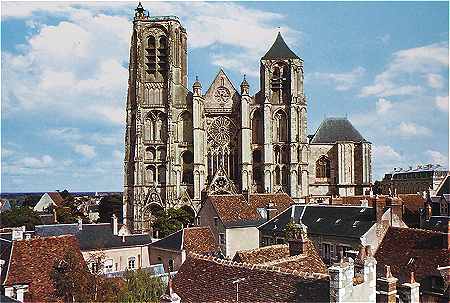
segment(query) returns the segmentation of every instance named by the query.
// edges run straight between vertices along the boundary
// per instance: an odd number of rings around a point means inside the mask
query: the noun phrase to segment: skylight
[[[341,219],[337,219],[335,222],[335,224],[339,224],[342,220]]]
[[[358,212],[363,213],[365,210],[365,208],[363,208]]]
[[[316,222],[320,222],[322,219],[323,218],[318,218],[316,221]]]
[[[352,226],[355,227],[361,222],[359,221],[355,221]]]

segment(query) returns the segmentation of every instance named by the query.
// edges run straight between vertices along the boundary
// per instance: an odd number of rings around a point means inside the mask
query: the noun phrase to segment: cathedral
[[[156,209],[172,207],[186,207],[197,213],[206,196],[218,194],[261,193],[286,192],[297,202],[314,201],[324,201],[333,196],[346,196],[366,193],[371,184],[371,143],[364,139],[346,118],[329,118],[324,120],[313,135],[308,135],[307,122],[307,99],[304,92],[304,71],[303,60],[289,48],[279,33],[271,47],[260,61],[260,89],[255,95],[250,95],[250,87],[244,76],[240,86],[236,88],[221,68],[209,88],[205,89],[197,78],[190,91],[188,87],[187,70],[187,32],[176,16],[150,16],[139,3],[134,18],[130,52],[125,142],[124,221],[133,231],[149,231],[152,212]]]

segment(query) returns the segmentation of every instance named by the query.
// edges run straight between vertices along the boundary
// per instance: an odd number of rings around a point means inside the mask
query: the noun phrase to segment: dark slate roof
[[[180,231],[175,232],[160,240],[156,241],[150,245],[154,247],[178,251],[182,249],[182,244],[183,230],[178,230]]]
[[[21,301],[18,301],[9,297],[5,296],[1,294],[0,295],[0,302],[5,303],[16,303]]]
[[[310,143],[334,143],[338,141],[347,141],[360,142],[365,140],[359,132],[353,126],[350,121],[345,118],[326,118],[321,124],[312,138]]]
[[[427,220],[425,220],[422,224],[422,229],[431,230],[441,232],[447,232],[448,228],[448,224],[449,218],[448,216],[432,216]]]
[[[287,45],[284,40],[280,32],[279,32],[275,41],[271,47],[267,52],[262,58],[263,60],[270,59],[300,59]]]
[[[359,238],[365,234],[375,223],[375,209],[371,207],[343,206],[308,205],[303,216],[302,221],[308,228],[308,233],[315,235],[340,236],[340,237]],[[283,213],[264,224],[259,229],[264,234],[276,233],[277,234],[284,234],[284,230],[287,223],[292,219],[296,222],[298,222],[303,211],[304,205],[293,205]]]
[[[65,235],[75,235],[79,242],[81,250],[86,250],[102,248],[106,249],[111,248],[126,247],[133,246],[146,245],[151,243],[151,236],[146,234],[138,235],[124,236],[124,242],[121,236],[113,235],[111,223],[103,223],[101,224],[83,224],[82,230],[79,230],[77,224],[66,224],[44,225],[39,225],[35,226],[35,235],[43,237]]]

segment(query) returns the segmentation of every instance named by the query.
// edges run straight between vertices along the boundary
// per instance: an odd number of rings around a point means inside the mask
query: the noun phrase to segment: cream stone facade
[[[125,223],[134,231],[150,230],[153,208],[188,207],[197,212],[206,196],[210,194],[249,192],[257,193],[281,191],[287,193],[297,202],[304,201],[312,195],[321,197],[342,194],[354,194],[369,186],[371,170],[370,163],[370,144],[359,135],[357,143],[353,137],[343,141],[338,137],[336,141],[311,144],[307,134],[307,99],[304,92],[304,79],[303,60],[290,50],[279,33],[272,47],[260,60],[260,90],[254,95],[250,95],[250,85],[244,78],[238,91],[222,69],[205,93],[197,78],[191,92],[187,86],[187,33],[176,16],[155,17],[147,15],[140,4],[134,18],[130,54],[125,158],[124,217]],[[355,159],[361,155],[360,149],[364,150],[365,159]],[[316,170],[325,173],[317,177]],[[362,162],[365,168],[360,173]]]

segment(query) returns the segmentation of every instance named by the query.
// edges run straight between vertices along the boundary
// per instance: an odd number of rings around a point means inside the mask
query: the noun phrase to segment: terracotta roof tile
[[[213,204],[220,218],[225,226],[239,226],[244,225],[255,226],[264,222],[264,221],[257,209],[267,207],[271,202],[271,207],[275,208],[274,215],[277,215],[289,207],[294,202],[288,195],[283,193],[284,194],[262,194],[250,195],[250,199],[247,202],[243,195],[223,195],[209,196],[208,201]]]
[[[399,194],[398,197],[403,201],[403,205],[410,211],[418,214],[420,208],[424,208],[424,205],[426,201],[423,197],[422,195],[414,194]]]
[[[208,253],[215,252],[219,250],[218,245],[215,240],[213,233],[209,227],[193,227],[189,228],[184,228],[184,235],[183,248],[189,252],[202,253]]]
[[[61,206],[63,204],[64,200],[60,194],[59,192],[48,192],[48,194],[53,201],[54,201],[57,206]]]
[[[437,269],[438,266],[447,266],[449,263],[448,257],[449,253],[446,234],[442,233],[417,229],[389,227],[389,228],[375,255],[377,262],[377,275],[382,276],[385,265],[389,265],[392,273],[402,283],[407,282],[410,276],[410,272],[414,270],[416,279],[418,281],[429,276],[441,276]]]
[[[174,290],[181,298],[183,302],[230,302],[236,300],[236,285],[232,282],[238,279],[244,279],[239,284],[239,300],[243,302],[290,302],[294,301],[309,302],[324,302],[329,301],[329,276],[322,274],[312,274],[271,266],[246,264],[193,254],[189,254],[188,258],[183,264],[174,279]]]
[[[53,296],[55,289],[50,274],[56,261],[61,260],[67,251],[73,250],[80,261],[80,266],[86,266],[77,241],[74,236],[60,236],[54,237],[36,238],[25,240],[14,241],[11,253],[11,259],[4,285],[28,284],[28,291],[27,295],[30,301],[34,302],[51,301],[56,300]]]
[[[232,261],[254,264],[270,265],[288,269],[311,273],[317,273],[328,274],[327,268],[320,257],[314,245],[311,241],[308,241],[306,253],[296,256],[290,256],[289,249],[289,245],[284,244],[268,246],[256,249],[242,251],[238,251]]]

